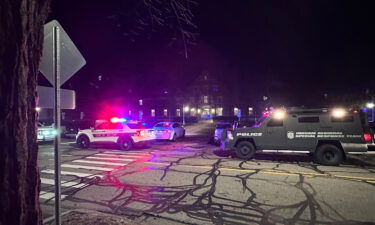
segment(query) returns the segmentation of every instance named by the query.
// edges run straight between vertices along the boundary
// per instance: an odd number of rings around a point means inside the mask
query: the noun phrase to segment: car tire
[[[324,165],[330,166],[334,166],[338,165],[343,161],[344,157],[344,155],[340,148],[332,144],[324,144],[320,146],[317,149],[314,154],[314,158],[317,163]]]
[[[172,138],[172,141],[175,142],[177,140],[177,136],[175,132]]]
[[[132,149],[133,145],[133,143],[131,139],[129,138],[121,138],[118,143],[121,150],[128,150]]]
[[[90,141],[88,137],[83,135],[82,135],[80,136],[79,136],[76,142],[76,143],[80,148],[85,149],[89,148],[90,144]]]
[[[185,130],[184,130],[182,135],[181,138],[184,138],[185,136]]]
[[[236,156],[239,158],[246,160],[253,158],[255,154],[256,150],[254,144],[248,141],[241,141],[237,146],[235,150]]]

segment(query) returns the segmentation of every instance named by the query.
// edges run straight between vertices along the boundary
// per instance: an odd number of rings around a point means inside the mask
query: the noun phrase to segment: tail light
[[[145,134],[145,130],[138,130],[137,133],[138,136],[144,136]]]
[[[372,140],[371,135],[371,134],[366,133],[364,134],[363,135],[366,142],[371,142],[371,138]]]

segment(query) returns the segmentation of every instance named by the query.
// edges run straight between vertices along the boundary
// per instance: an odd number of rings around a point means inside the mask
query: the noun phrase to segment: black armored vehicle
[[[288,152],[309,153],[313,155],[316,162],[326,165],[338,165],[346,158],[346,154],[353,152],[367,152],[367,144],[373,142],[372,134],[368,125],[366,116],[363,113],[356,110],[334,109],[316,109],[291,108],[276,110],[262,117],[254,127],[244,128],[230,129],[223,132],[221,144],[221,149],[226,150],[234,150],[237,156],[242,159],[251,159],[257,151],[272,152]]]

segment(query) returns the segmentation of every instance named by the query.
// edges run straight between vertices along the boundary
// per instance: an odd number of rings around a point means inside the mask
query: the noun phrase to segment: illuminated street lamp
[[[189,112],[190,109],[189,106],[183,106],[183,111],[182,109],[183,113],[182,116],[183,114],[183,125],[185,125],[185,112]]]

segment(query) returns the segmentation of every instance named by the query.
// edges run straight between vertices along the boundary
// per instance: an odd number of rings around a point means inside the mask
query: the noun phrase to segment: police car
[[[347,153],[356,152],[367,152],[367,144],[373,142],[371,132],[367,124],[367,119],[361,112],[342,109],[311,109],[291,108],[287,109],[276,110],[262,117],[260,121],[255,126],[248,128],[240,128],[232,130],[226,130],[222,139],[221,146],[222,150],[235,150],[236,155],[240,158],[245,159],[251,159],[257,151],[272,152],[290,152],[309,153],[313,154],[315,161],[325,165],[338,165],[345,159]]]
[[[153,129],[147,129],[141,124],[137,122],[128,121],[123,118],[119,118],[115,117],[110,119],[110,121],[103,120],[97,121],[94,128],[90,129],[81,130],[77,133],[76,137],[76,141],[77,145],[81,148],[87,148],[93,143],[113,143],[118,145],[120,149],[124,150],[128,150],[132,148],[136,145],[144,146],[149,144],[153,140],[155,139],[155,135]]]

